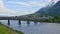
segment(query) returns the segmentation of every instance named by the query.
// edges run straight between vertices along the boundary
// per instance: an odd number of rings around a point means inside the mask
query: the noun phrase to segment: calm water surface
[[[10,26],[8,27],[15,29],[13,30],[17,30],[21,31],[26,34],[60,34],[60,24],[54,23],[43,23],[37,22],[37,24],[34,24],[34,22],[30,21],[30,24],[27,24],[27,21],[21,21],[21,25],[18,25],[18,21],[11,20],[10,22]],[[7,20],[0,20],[2,23],[3,24],[7,26],[8,26],[7,23],[8,23]]]

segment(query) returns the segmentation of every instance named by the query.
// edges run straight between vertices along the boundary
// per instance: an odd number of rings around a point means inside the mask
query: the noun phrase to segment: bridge
[[[20,26],[22,20],[23,21],[27,21],[27,24],[29,24],[29,21],[34,21],[34,23],[39,22],[37,21],[42,22],[47,19],[49,18],[36,17],[0,17],[0,20],[8,20],[8,25],[10,25],[10,20],[18,20],[19,22],[18,23]]]

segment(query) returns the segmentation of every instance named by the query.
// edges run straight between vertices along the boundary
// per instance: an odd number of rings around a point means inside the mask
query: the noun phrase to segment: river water
[[[24,34],[60,34],[60,24],[56,23],[46,23],[42,22],[44,23],[37,22],[37,24],[33,24],[35,23],[32,21],[30,21],[30,24],[27,24],[27,21],[21,21],[21,25],[18,25],[18,21],[14,20],[16,21],[12,20],[10,21],[10,25],[8,26],[8,24],[7,20],[0,20],[0,22],[3,22],[1,23],[13,29],[16,30],[22,31]]]

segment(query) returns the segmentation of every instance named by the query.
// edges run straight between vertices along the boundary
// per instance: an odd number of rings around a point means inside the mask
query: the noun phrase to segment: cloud
[[[45,0],[45,2],[40,2],[37,0],[38,1],[34,1],[22,2],[21,1],[17,2],[11,1],[7,3],[16,4],[27,6],[35,6],[44,7],[53,1],[51,0]],[[55,3],[60,0],[54,0],[54,4]]]
[[[19,10],[20,11],[12,10],[11,10],[5,7],[3,1],[4,0],[0,0],[0,16],[11,16],[22,15],[33,13],[31,12],[32,10],[28,12],[29,11],[23,12]],[[29,4],[21,2],[16,2],[16,4],[20,4],[30,6]],[[12,3],[12,2],[11,1],[11,3]],[[14,3],[14,2],[13,1],[13,3]]]
[[[50,0],[46,0],[42,2],[37,1],[39,2],[35,1],[29,1],[30,4],[33,5],[41,7],[44,7],[52,3],[53,1],[54,3],[54,4],[58,1],[60,0],[52,0],[54,1]]]
[[[45,3],[37,2],[33,1],[29,2],[31,1],[27,2],[18,2],[10,1],[7,3],[16,4],[27,6],[38,6],[42,7],[46,6]]]
[[[52,2],[52,0],[45,0],[47,3]],[[53,0],[53,2],[56,2],[60,0],[58,0]]]
[[[27,6],[31,6],[31,4],[24,2],[18,2],[10,1],[7,3],[16,4]]]
[[[33,1],[23,2],[19,1],[19,2],[10,1],[7,3],[16,4],[27,6],[34,6],[45,7],[47,5],[43,2],[38,2],[38,0],[37,1]]]
[[[5,12],[7,14],[8,14],[15,15],[16,13],[16,11],[11,10],[5,7],[3,1],[4,0],[0,0],[0,13],[3,13],[4,13],[5,16]],[[2,14],[0,14],[1,16]],[[8,16],[9,16],[10,15],[8,15]]]
[[[13,16],[13,15],[24,15],[24,14],[29,14],[35,12],[36,10],[33,10],[33,8],[30,10],[27,9],[28,11],[22,9],[20,9],[19,12],[15,10],[11,10],[7,8],[4,6],[3,0],[0,0],[0,15],[8,15],[8,16]],[[12,4],[24,5],[24,6],[28,6],[29,7],[35,6],[35,7],[44,7],[51,2],[51,0],[45,0],[45,2],[41,2],[37,0],[36,1],[32,1],[32,0],[31,1],[27,1],[27,2],[21,2],[21,1],[17,2],[15,0],[14,1],[11,0],[11,1],[7,2]],[[54,0],[55,3],[59,0]],[[23,10],[21,13],[20,10]],[[23,12],[23,11],[26,11],[26,12]],[[13,8],[12,6],[11,8]],[[30,11],[28,12],[28,11]],[[32,12],[32,11],[34,11]],[[14,1],[15,1],[15,2]]]
[[[30,4],[22,2],[16,2],[16,4],[26,5],[27,6],[32,6]]]
[[[55,3],[60,0],[54,0]]]
[[[30,1],[29,3],[34,6],[45,7],[46,5],[46,4],[42,2]]]

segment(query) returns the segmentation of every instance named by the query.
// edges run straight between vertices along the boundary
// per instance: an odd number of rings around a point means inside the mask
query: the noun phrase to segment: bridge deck
[[[44,18],[36,17],[0,17],[0,20],[8,20],[8,25],[10,25],[10,20],[18,20],[20,22],[18,23],[20,26],[22,20],[23,21],[27,21],[27,24],[29,24],[29,21],[34,21],[36,24],[37,21],[41,22],[47,19],[48,18]]]
[[[46,18],[34,17],[0,17],[0,20],[20,20],[24,21],[29,20],[33,20],[31,21],[38,20],[36,21],[41,20],[46,20]]]

